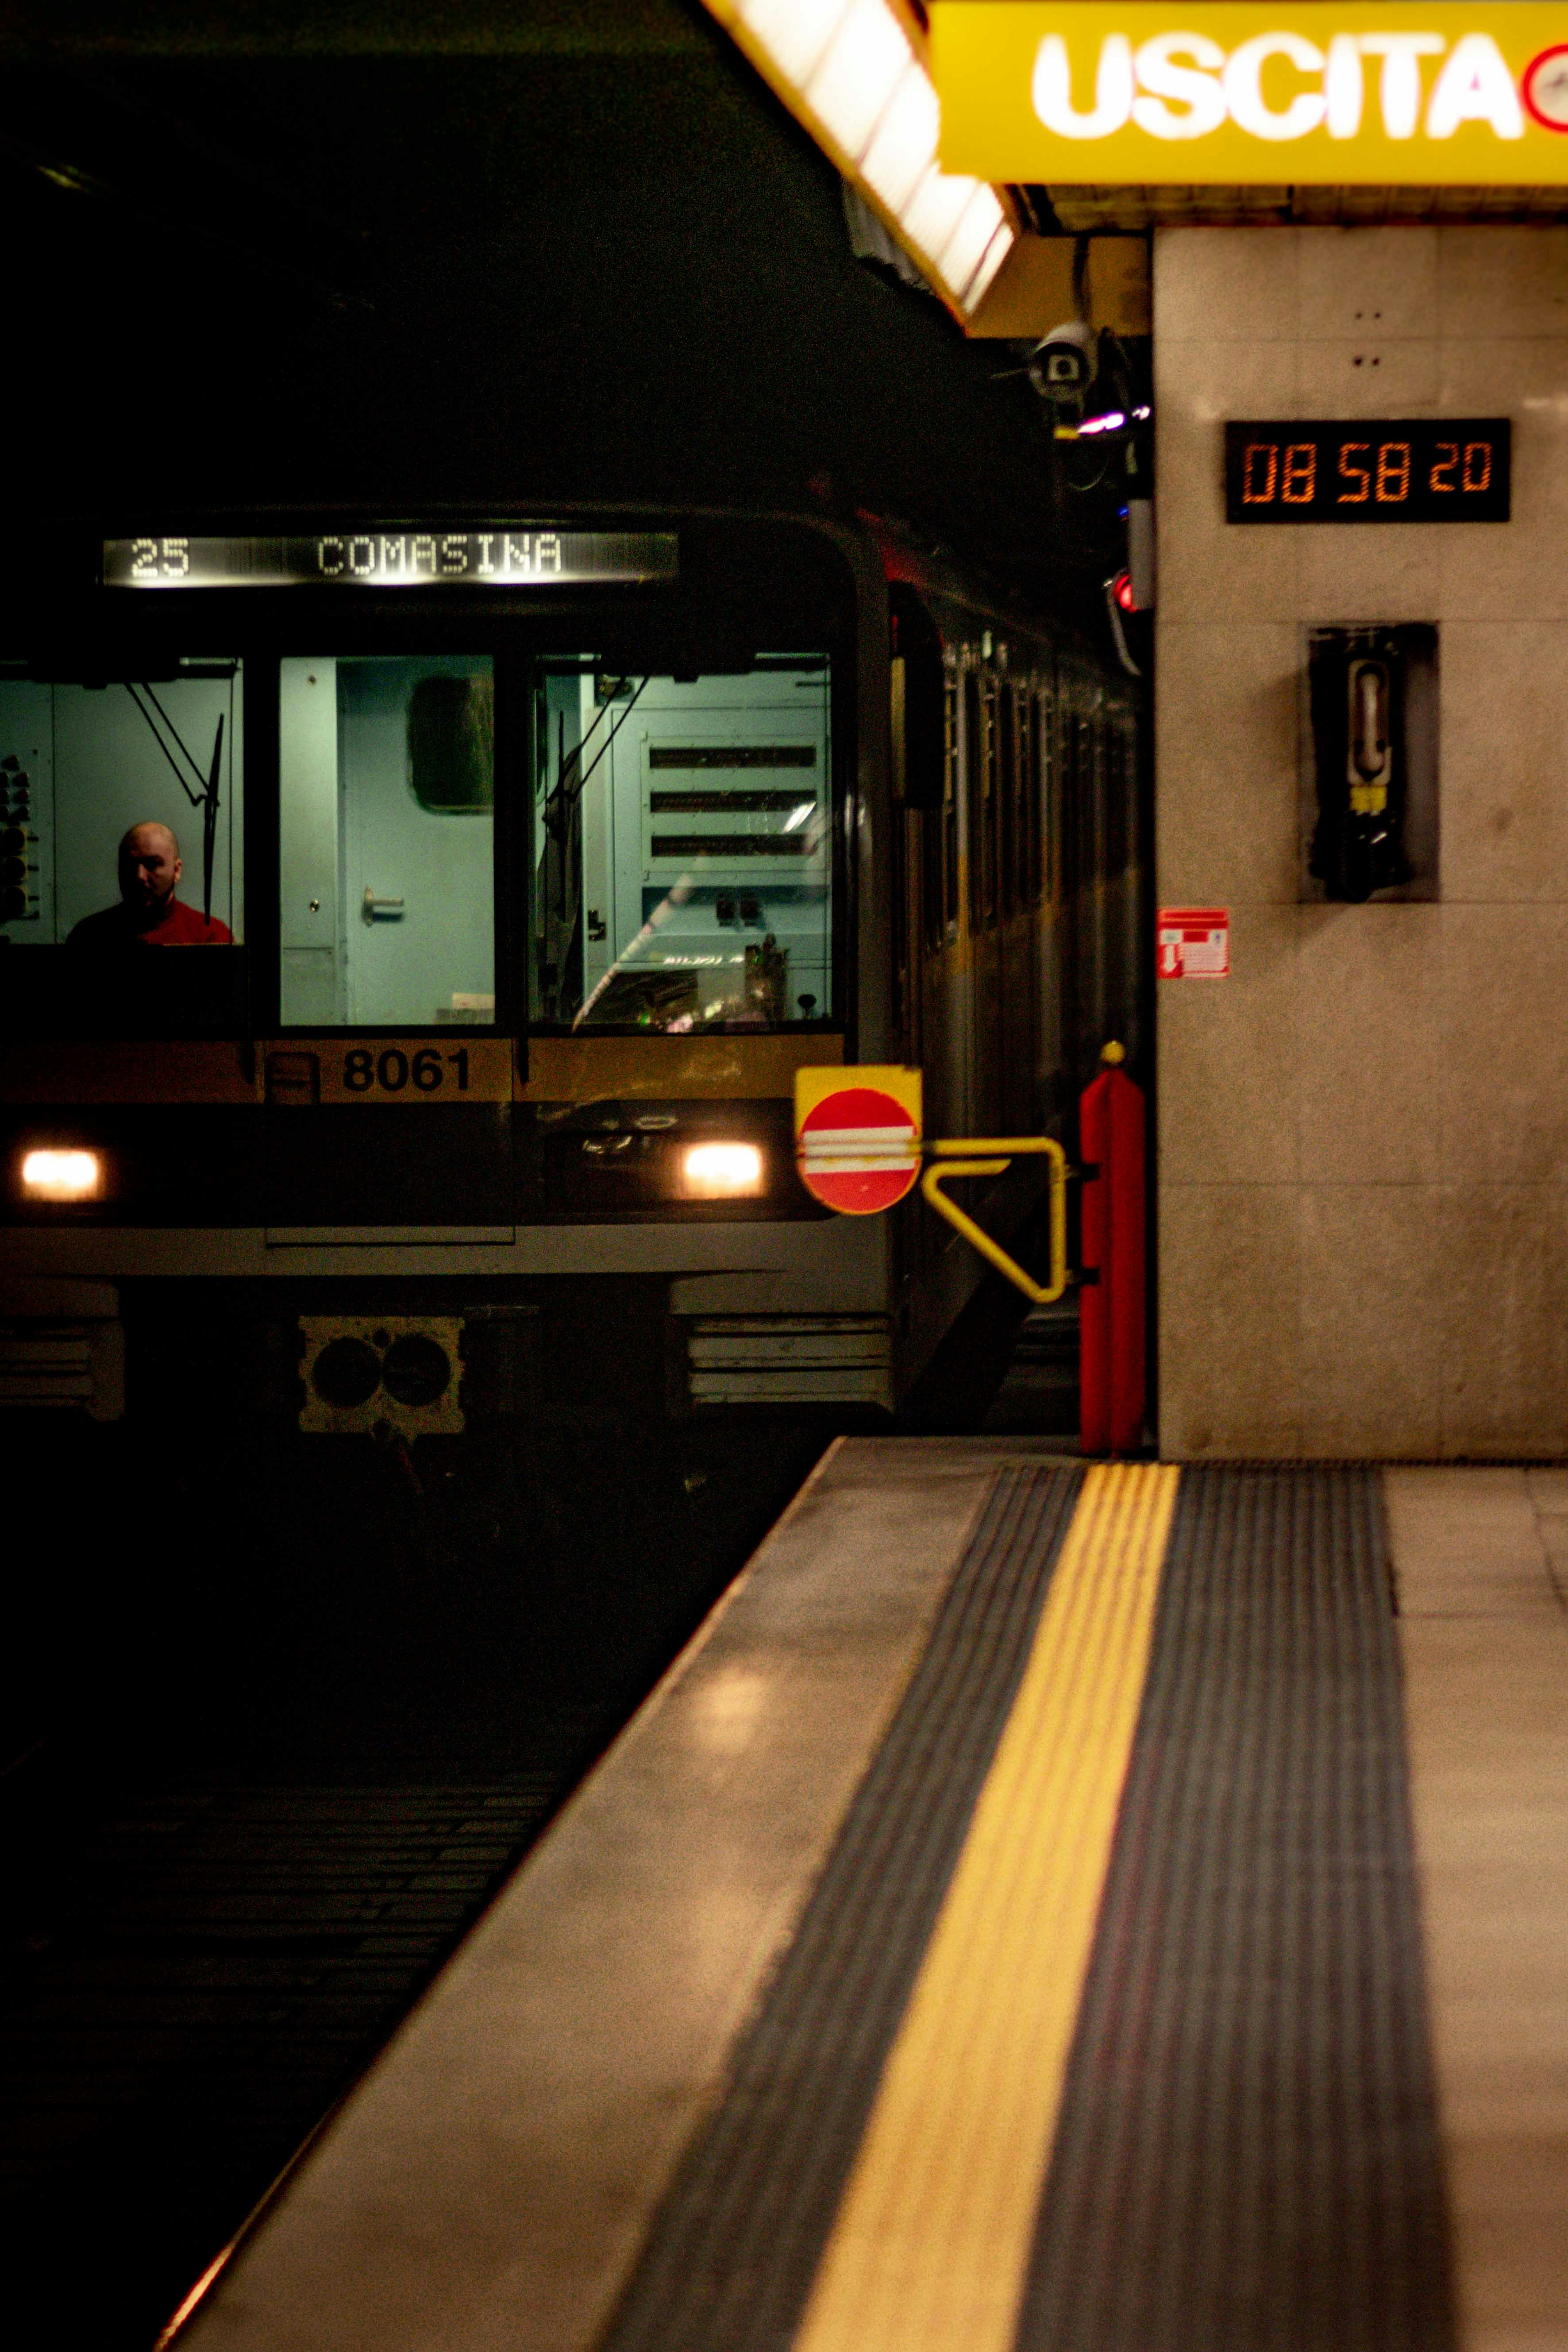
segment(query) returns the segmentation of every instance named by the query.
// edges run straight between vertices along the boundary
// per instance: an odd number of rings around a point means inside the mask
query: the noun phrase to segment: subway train
[[[794,1163],[792,1094],[797,1066],[863,1062],[920,1065],[930,1135],[1069,1134],[1072,1106],[1109,1035],[1141,1054],[1142,687],[1089,631],[1023,610],[870,519],[575,508],[550,513],[142,515],[46,529],[0,643],[0,1075],[6,1265],[0,1293],[0,1397],[134,1419],[152,1381],[313,1434],[457,1435],[477,1416],[563,1412],[617,1382],[663,1413],[899,1407],[976,1285],[981,1261],[913,1195],[885,1217],[835,1217],[806,1193]],[[1018,1163],[973,1205],[1005,1236],[1038,1204],[1039,1164]]]

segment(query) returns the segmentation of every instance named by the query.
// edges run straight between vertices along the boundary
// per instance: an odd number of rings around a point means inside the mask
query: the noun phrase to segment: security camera
[[[1037,394],[1056,414],[1058,422],[1076,421],[1095,373],[1095,341],[1088,325],[1072,320],[1056,327],[1032,349],[1025,370]]]

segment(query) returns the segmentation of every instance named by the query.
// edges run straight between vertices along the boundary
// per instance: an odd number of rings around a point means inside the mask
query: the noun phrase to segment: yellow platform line
[[[1110,1465],[1089,1470],[1052,1578],[1026,1667],[886,2069],[795,2342],[795,2352],[1009,2352],[1145,1678],[1157,1591],[1180,1472],[1166,1465]]]

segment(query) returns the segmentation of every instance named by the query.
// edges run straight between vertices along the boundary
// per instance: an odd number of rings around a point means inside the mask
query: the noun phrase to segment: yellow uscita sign
[[[1280,9],[1257,5],[1036,5],[1036,0],[936,0],[931,11],[932,73],[942,107],[941,166],[997,182],[1242,184],[1568,184],[1568,0],[1563,5],[1333,5],[1333,0],[1300,0]]]

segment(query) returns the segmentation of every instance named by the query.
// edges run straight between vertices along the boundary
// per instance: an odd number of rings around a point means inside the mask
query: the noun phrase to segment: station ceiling
[[[697,0],[234,0],[234,5],[204,7],[184,0],[0,0],[0,56],[16,62],[73,59],[100,67],[137,59],[474,58],[694,59],[709,46]],[[1568,216],[1568,191],[1546,188],[1203,187],[1085,184],[1030,187],[1017,192],[1023,226],[1045,231],[1140,233],[1160,225],[1422,222],[1430,220],[1557,219]],[[913,19],[924,17],[921,0],[903,0]]]
[[[969,342],[937,300],[853,257],[838,175],[695,0],[322,0],[202,7],[194,0],[16,0],[0,13],[9,103],[0,131],[0,230],[8,257],[7,511],[147,505],[616,498],[874,508],[1029,583],[1046,572],[1069,593],[1076,522],[1036,400],[1003,346]]]

